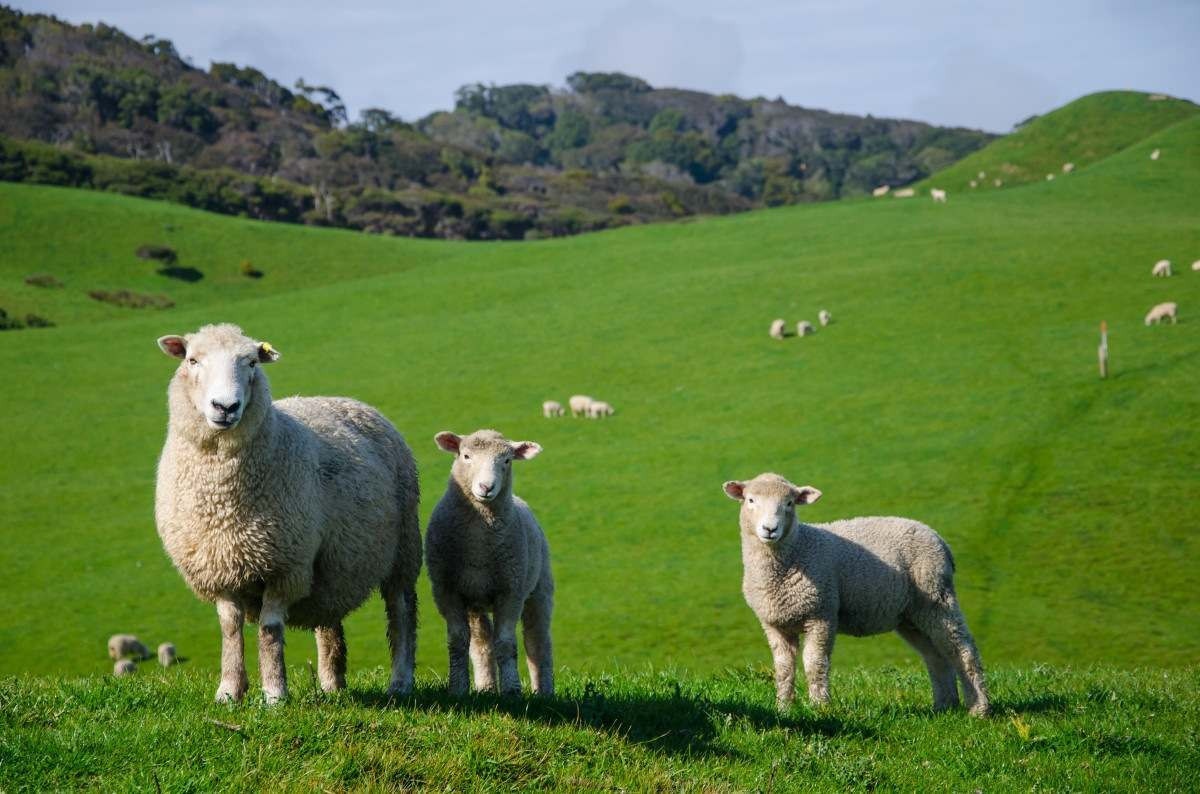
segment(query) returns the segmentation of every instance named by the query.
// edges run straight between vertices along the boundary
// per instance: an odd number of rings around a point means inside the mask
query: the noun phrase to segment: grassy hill
[[[761,671],[734,671],[698,679],[662,673],[567,674],[561,696],[548,701],[499,701],[492,696],[450,700],[438,680],[422,680],[414,697],[392,708],[381,702],[384,670],[351,676],[350,689],[336,697],[324,696],[305,679],[297,686],[292,704],[276,708],[218,706],[210,702],[210,680],[191,672],[142,672],[139,679],[0,679],[0,788],[139,790],[454,790],[815,791],[875,790],[967,791],[1101,791],[1195,791],[1200,760],[1196,732],[1200,719],[1200,677],[1191,672],[1033,669],[999,669],[992,677],[1000,714],[984,722],[959,714],[930,715],[923,676],[891,669],[834,674],[835,704],[816,713],[802,705],[783,717],[769,711],[770,683]]]
[[[1194,663],[1200,648],[1196,527],[1200,518],[1200,396],[1192,386],[1200,377],[1200,273],[1152,280],[1153,261],[1200,259],[1200,119],[1193,116],[1066,180],[933,202],[843,202],[534,243],[452,244],[255,223],[117,196],[0,183],[0,308],[44,314],[59,327],[0,333],[1,483],[0,673],[105,674],[104,638],[118,630],[176,643],[195,668],[213,670],[219,645],[214,615],[190,595],[162,553],[151,519],[154,465],[165,429],[165,387],[173,368],[153,339],[212,321],[234,321],[277,346],[286,358],[270,371],[275,395],[343,393],[376,404],[405,432],[419,457],[425,517],[444,488],[450,460],[431,443],[434,432],[490,426],[543,443],[546,453],[518,469],[516,489],[534,505],[549,535],[560,592],[554,627],[559,661],[587,673],[643,664],[707,672],[768,659],[761,633],[741,598],[736,508],[719,490],[723,480],[775,469],[826,494],[805,516],[815,521],[860,514],[909,514],[935,526],[955,549],[962,602],[988,665],[1097,662],[1172,667]],[[385,659],[382,610],[374,600],[347,624],[352,669],[371,667]],[[578,391],[610,399],[618,414],[604,422],[541,419],[540,400]],[[895,639],[843,640],[834,667],[889,662],[917,671],[918,659]],[[419,666],[424,676],[445,673],[444,629],[423,581]],[[166,242],[205,277],[191,284],[164,278],[132,251],[145,242]],[[165,311],[120,309],[85,297],[93,287],[168,292],[177,306]],[[771,318],[814,319],[819,308],[832,310],[836,323],[811,338],[774,341],[766,336]],[[1168,298],[1182,306],[1179,325],[1145,329],[1140,320],[1150,305]],[[1108,320],[1114,377],[1102,383],[1094,374],[1099,321]],[[299,669],[314,654],[311,636],[290,638],[289,661]],[[20,280],[41,270],[62,279],[62,289],[37,289]],[[242,258],[266,271],[258,281],[237,274]]]
[[[930,187],[938,187],[958,193],[970,190],[969,182],[976,179],[979,191],[996,190],[994,179],[1003,180],[1002,188],[1032,182],[1045,181],[1047,173],[1062,178],[1062,164],[1070,162],[1080,169],[1101,161],[1161,130],[1200,113],[1200,106],[1186,100],[1130,91],[1110,91],[1088,95],[1029,122],[1011,134],[997,139],[985,147],[914,185],[921,192]],[[1186,153],[1181,151],[1166,151],[1164,165]],[[979,171],[987,175],[982,181],[978,179]]]

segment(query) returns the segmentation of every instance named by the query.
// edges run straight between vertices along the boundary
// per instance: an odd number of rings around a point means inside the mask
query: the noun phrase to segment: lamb
[[[770,326],[769,333],[770,337],[776,339],[783,339],[785,336],[786,323],[782,318],[778,318],[773,320]]]
[[[594,401],[588,406],[587,413],[588,417],[594,419],[610,416],[614,414],[614,409],[607,401]]]
[[[815,329],[811,323],[807,321],[799,321],[797,324],[797,336],[803,337],[815,333]]]
[[[1150,157],[1151,161],[1158,161],[1160,154],[1160,150],[1156,149],[1151,152]]]
[[[915,194],[915,189],[911,188],[906,188],[894,191],[892,194],[895,198],[904,198],[913,197]]]
[[[129,659],[120,659],[114,664],[113,675],[116,677],[123,677],[131,675],[136,672],[136,666],[135,662]]]
[[[873,197],[881,197],[887,195],[890,189],[890,185],[883,185],[874,189],[872,192]]]
[[[116,634],[109,638],[107,645],[109,658],[115,661],[127,657],[131,657],[141,660],[149,658],[150,654],[148,648],[133,635],[127,634]]]
[[[592,402],[592,398],[586,395],[578,394],[570,397],[568,401],[568,405],[573,417],[577,417],[582,415],[586,415],[587,409]]]
[[[1155,305],[1147,314],[1144,322],[1147,327],[1153,324],[1159,324],[1163,319],[1170,318],[1172,324],[1176,324],[1177,320],[1177,304],[1174,302],[1165,302]]]
[[[970,188],[974,189],[975,188],[977,187],[977,181],[975,180],[970,180],[969,184]]]
[[[565,412],[561,403],[555,400],[547,400],[542,403],[543,416],[547,418],[563,416]]]
[[[1200,271],[1200,260],[1197,260],[1192,263],[1191,268],[1194,272]]]
[[[822,493],[811,486],[797,487],[778,474],[764,473],[748,481],[726,481],[725,494],[741,503],[740,520],[744,571],[743,595],[761,623],[773,655],[778,708],[784,710],[792,704],[798,638],[804,633],[802,658],[810,700],[817,705],[829,702],[828,677],[833,641],[838,632],[859,636],[895,631],[923,656],[931,680],[935,710],[947,709],[959,704],[956,674],[962,683],[964,700],[972,715],[985,716],[990,708],[981,660],[957,601],[953,584],[954,562],[949,549],[938,533],[917,521],[895,517],[868,517],[811,525],[797,520],[795,506],[814,503]]]
[[[832,319],[830,312],[823,309],[819,311],[818,316],[819,323],[823,326],[827,326],[831,323]]]
[[[1070,162],[1062,164],[1062,172],[1065,174],[1071,173],[1075,167],[1074,163]]]
[[[931,197],[934,202],[946,203],[947,195],[945,190],[933,188],[930,192]]]
[[[1003,186],[1003,180],[996,178],[993,183],[996,188]]]
[[[977,176],[978,180],[983,181],[986,177],[986,172],[982,170],[978,172]]]
[[[164,336],[157,341],[163,352],[181,360],[168,388],[169,428],[158,467],[155,511],[158,532],[169,557],[198,598],[215,604],[222,635],[221,675],[216,700],[241,701],[249,687],[244,666],[243,621],[258,622],[259,665],[267,704],[287,698],[283,642],[285,624],[315,630],[320,684],[327,692],[345,687],[346,651],[342,620],[378,587],[385,603],[391,659],[390,695],[409,693],[412,685],[417,610],[415,585],[421,562],[417,469],[410,449],[391,423],[372,407],[344,397],[294,397],[273,402],[268,381],[260,366],[278,361],[280,354],[268,343],[249,339],[236,325],[208,325],[187,336]]]
[[[1052,181],[1055,179],[1055,175],[1053,173],[1049,173],[1045,176],[1047,181]]]
[[[1170,277],[1172,274],[1171,264],[1169,260],[1163,259],[1156,262],[1152,269],[1152,276],[1159,277]]]
[[[554,674],[550,628],[554,591],[547,541],[529,506],[512,492],[512,460],[528,460],[541,453],[541,446],[531,441],[510,441],[494,430],[480,430],[465,437],[446,431],[436,434],[435,441],[440,449],[455,455],[446,492],[435,507],[428,525],[426,543],[427,564],[435,602],[447,625],[449,660],[449,693],[459,697],[468,689],[468,647],[476,691],[495,690],[498,669],[500,694],[520,694],[521,684],[517,668],[516,623],[521,620],[526,660],[534,694],[550,696],[554,691]]]
[[[177,663],[177,655],[176,648],[173,643],[165,642],[158,646],[157,651],[157,657],[159,664],[163,667],[168,667]]]

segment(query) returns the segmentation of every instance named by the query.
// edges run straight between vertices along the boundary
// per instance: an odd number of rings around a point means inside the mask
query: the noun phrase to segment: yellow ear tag
[[[261,342],[261,349],[268,353],[273,352],[273,346],[268,342]]]

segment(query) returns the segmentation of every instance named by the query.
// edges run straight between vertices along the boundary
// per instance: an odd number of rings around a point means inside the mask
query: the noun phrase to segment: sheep
[[[1156,149],[1151,152],[1150,157],[1151,161],[1158,161],[1160,154],[1160,150]]]
[[[827,326],[831,323],[832,319],[830,312],[824,309],[821,309],[818,314],[818,319],[821,326]]]
[[[1157,277],[1170,277],[1172,274],[1171,261],[1164,259],[1156,262],[1152,269],[1152,276]]]
[[[769,336],[775,339],[783,339],[785,336],[785,331],[786,325],[785,320],[781,318],[777,318],[770,323]]]
[[[1197,260],[1192,263],[1191,268],[1194,272],[1200,271],[1200,260]]]
[[[573,417],[578,417],[582,415],[586,415],[587,409],[592,402],[592,398],[586,395],[578,394],[570,397],[568,401],[569,408]]]
[[[996,178],[993,183],[996,188],[1000,187],[1004,184],[1002,179]]]
[[[136,672],[136,666],[135,662],[129,659],[120,659],[114,663],[113,675],[116,677],[123,677],[131,675]]]
[[[934,202],[946,203],[947,195],[945,190],[933,188],[930,192],[931,197]]]
[[[907,198],[915,196],[915,189],[911,188],[905,188],[903,189],[897,190],[892,193],[893,197],[898,198]]]
[[[1177,321],[1177,304],[1174,302],[1166,302],[1155,305],[1147,314],[1144,322],[1147,327],[1152,324],[1159,324],[1164,318],[1169,318],[1174,325]]]
[[[1049,173],[1047,174],[1046,175],[1046,181],[1052,181],[1055,179],[1055,175],[1053,173]]]
[[[890,189],[890,185],[883,185],[874,189],[872,192],[873,197],[881,197],[887,195]]]
[[[969,185],[970,188],[975,189],[977,186],[977,181],[975,180],[970,180]]]
[[[1074,162],[1068,162],[1063,164],[1061,169],[1063,174],[1068,174],[1072,172],[1075,168]]]
[[[171,642],[164,642],[159,645],[157,649],[157,657],[159,664],[163,667],[169,667],[177,663],[177,656],[176,647]]]
[[[978,180],[983,181],[986,177],[986,172],[982,170],[978,172],[977,176]]]
[[[389,694],[398,695],[411,691],[416,639],[416,581],[421,562],[417,469],[410,449],[392,424],[375,409],[349,398],[295,397],[272,402],[269,381],[258,365],[276,362],[281,356],[269,343],[250,339],[236,325],[207,325],[189,335],[160,337],[159,348],[181,361],[168,387],[168,433],[158,465],[155,511],[158,532],[168,555],[196,597],[215,604],[222,635],[221,673],[217,701],[240,701],[248,689],[243,650],[243,621],[258,622],[259,661],[265,702],[275,704],[288,696],[283,647],[284,624],[316,630],[319,681],[326,692],[345,687],[346,652],[342,620],[378,587],[385,603],[391,659]]]
[[[815,330],[812,324],[808,321],[798,321],[796,330],[797,336],[803,337],[815,333]]]
[[[542,406],[543,416],[547,418],[563,416],[565,412],[561,403],[555,400],[548,400],[543,402]]]
[[[527,666],[534,694],[550,696],[554,691],[554,673],[550,630],[554,591],[547,540],[528,505],[513,493],[511,461],[528,460],[540,454],[542,447],[533,441],[510,441],[496,431],[484,429],[464,437],[446,430],[434,436],[438,448],[455,455],[446,491],[432,512],[426,535],[427,567],[437,608],[446,621],[449,657],[449,693],[460,697],[468,689],[468,648],[476,691],[495,690],[498,676],[500,694],[511,695],[522,692],[517,666],[516,623],[521,621]]]
[[[802,658],[810,701],[819,705],[829,702],[828,675],[834,637],[838,632],[859,636],[895,631],[923,656],[931,680],[935,710],[959,705],[955,674],[962,680],[964,700],[971,714],[984,717],[990,708],[981,660],[956,598],[953,582],[954,562],[948,546],[934,530],[914,520],[896,517],[868,517],[812,525],[797,520],[795,506],[814,503],[822,493],[811,486],[798,487],[777,474],[764,473],[748,481],[728,481],[722,486],[727,496],[741,502],[740,517],[744,597],[762,625],[774,659],[777,706],[782,710],[792,705],[798,637],[804,633]]]
[[[1167,96],[1163,94],[1152,94],[1147,98],[1151,101],[1161,101],[1167,99]]]
[[[149,658],[150,654],[148,648],[133,635],[127,634],[116,634],[109,638],[107,645],[109,658],[115,661],[127,657],[131,657],[141,660]]]
[[[594,419],[610,416],[614,414],[614,408],[608,402],[602,401],[594,401],[588,406],[587,413],[588,417]]]

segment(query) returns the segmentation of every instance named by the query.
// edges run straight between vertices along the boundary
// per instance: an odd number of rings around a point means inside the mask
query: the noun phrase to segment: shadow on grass
[[[735,757],[741,754],[718,743],[721,726],[744,723],[756,730],[782,729],[807,734],[869,738],[875,736],[875,731],[864,725],[850,723],[834,715],[796,713],[780,714],[775,709],[726,698],[713,698],[684,692],[677,686],[671,691],[648,693],[605,692],[590,681],[579,696],[535,697],[531,696],[509,697],[477,693],[460,698],[452,697],[442,688],[419,687],[408,699],[390,699],[384,693],[353,690],[348,694],[362,706],[379,708],[395,707],[472,713],[500,713],[553,726],[571,726],[601,730],[656,752],[690,755],[699,754]]]
[[[203,278],[203,273],[199,270],[193,267],[168,266],[161,268],[156,272],[160,275],[190,283],[197,282]]]

